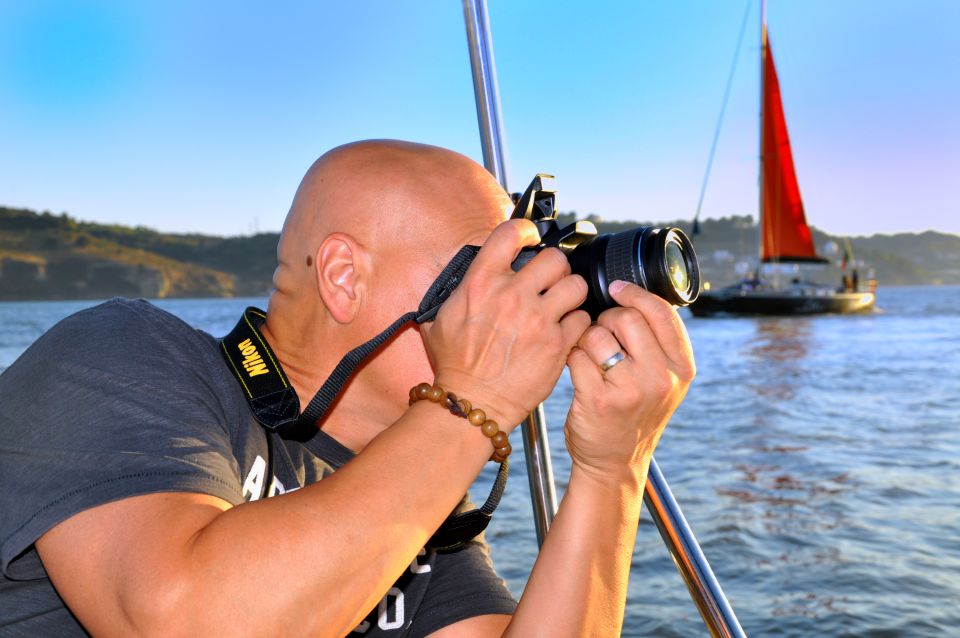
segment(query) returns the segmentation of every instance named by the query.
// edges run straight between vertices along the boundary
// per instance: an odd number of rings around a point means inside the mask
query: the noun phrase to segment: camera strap
[[[255,418],[265,429],[304,440],[316,433],[318,423],[335,400],[357,367],[380,347],[398,330],[410,321],[420,324],[434,319],[440,307],[461,281],[479,250],[478,246],[467,246],[461,248],[430,287],[416,310],[403,315],[377,336],[347,353],[301,414],[299,399],[283,370],[278,359],[260,332],[267,313],[254,307],[248,307],[232,331],[220,340],[221,353],[243,389]],[[490,496],[479,509],[451,514],[426,544],[435,549],[453,549],[467,542],[484,531],[501,499],[509,472],[508,461],[500,465]]]
[[[479,250],[478,246],[467,246],[460,249],[429,288],[416,311],[404,314],[377,336],[347,353],[341,360],[305,409],[300,418],[301,422],[313,424],[320,420],[355,370],[357,366],[381,346],[398,330],[411,320],[421,324],[434,319],[442,304],[459,284]]]

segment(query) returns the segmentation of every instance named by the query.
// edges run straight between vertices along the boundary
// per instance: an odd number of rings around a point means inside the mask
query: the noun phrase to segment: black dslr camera
[[[542,240],[537,246],[522,249],[512,266],[516,272],[544,248],[557,247],[565,253],[574,274],[579,274],[586,280],[589,290],[587,298],[582,307],[595,320],[602,311],[617,305],[608,292],[609,284],[617,280],[632,282],[678,306],[690,305],[698,297],[700,288],[699,267],[692,243],[679,228],[639,227],[617,233],[599,235],[594,225],[587,221],[577,221],[563,228],[558,225],[554,191],[545,189],[542,180],[550,175],[538,174],[521,196],[514,195],[515,207],[510,218],[526,218],[536,224]]]

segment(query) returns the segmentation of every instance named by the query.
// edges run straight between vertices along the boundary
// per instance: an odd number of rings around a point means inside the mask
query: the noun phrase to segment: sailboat
[[[845,275],[840,288],[795,277],[786,280],[777,267],[770,278],[763,277],[763,264],[827,264],[829,260],[817,254],[807,221],[796,175],[777,74],[767,32],[765,3],[761,3],[761,87],[759,235],[758,266],[752,277],[718,290],[705,290],[689,308],[695,316],[727,315],[795,315],[861,312],[871,310],[875,302],[875,282],[870,281],[868,290],[860,291],[855,269],[850,277]]]

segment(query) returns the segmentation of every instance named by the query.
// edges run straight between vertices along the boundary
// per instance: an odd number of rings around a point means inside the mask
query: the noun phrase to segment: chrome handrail
[[[644,495],[644,501],[709,631],[714,638],[746,638],[741,626],[655,460],[651,459]],[[479,126],[485,167],[492,173],[503,187],[507,190],[506,155],[498,89],[487,10],[486,0],[463,0],[463,4]],[[556,497],[543,406],[539,405],[522,426],[525,455],[538,542],[542,544],[556,511]]]
[[[485,0],[462,0],[467,33],[477,113],[485,167],[508,192],[505,143],[500,107],[499,91],[493,55],[493,51]],[[525,458],[538,542],[541,546],[557,509],[557,503],[547,435],[546,421],[542,405],[539,405],[521,426]]]
[[[747,638],[733,609],[724,593],[669,487],[655,459],[652,457],[644,490],[644,501],[681,576],[711,635],[715,638]]]

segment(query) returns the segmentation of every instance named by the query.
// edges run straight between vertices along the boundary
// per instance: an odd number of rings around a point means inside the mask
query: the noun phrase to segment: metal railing
[[[652,459],[644,492],[644,501],[711,635],[726,638],[746,638],[745,634],[696,539],[685,519],[656,461]],[[463,0],[464,12],[483,156],[485,166],[508,192],[505,141],[486,0]],[[521,427],[538,542],[541,546],[557,509],[555,487],[547,437],[546,418],[541,404]]]
[[[500,110],[499,92],[485,1],[464,0],[463,2],[477,113],[485,166],[508,193],[505,141]],[[547,435],[546,422],[542,404],[525,421],[521,426],[524,451],[538,541],[541,545],[557,510],[557,503]]]

